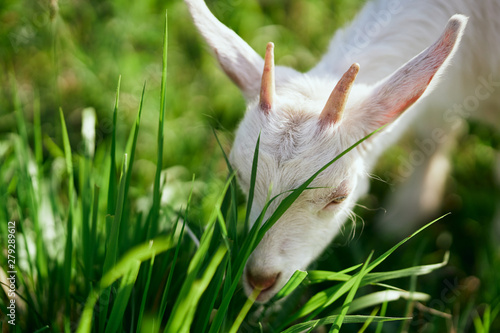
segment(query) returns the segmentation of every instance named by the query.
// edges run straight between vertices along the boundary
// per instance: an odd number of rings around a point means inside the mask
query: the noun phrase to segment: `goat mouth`
[[[274,288],[274,285],[267,287],[263,289],[255,288],[254,287],[254,291],[255,289],[259,289],[260,290],[259,292],[259,296],[264,293],[266,293],[270,291],[270,290]]]
[[[254,287],[250,282],[249,285],[252,293],[253,292],[257,290],[258,293],[255,299],[255,301],[260,303],[264,303],[270,300],[277,292],[276,287],[276,283],[273,284],[267,287],[263,288],[259,288],[258,286]],[[277,282],[281,275],[279,272],[276,276],[276,282]]]

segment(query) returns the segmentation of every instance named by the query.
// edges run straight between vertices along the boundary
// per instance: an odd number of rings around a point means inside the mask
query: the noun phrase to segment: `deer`
[[[380,156],[430,104],[439,109],[474,92],[478,84],[472,80],[480,75],[491,84],[482,93],[500,85],[490,74],[500,73],[498,57],[500,53],[500,25],[495,15],[500,14],[500,4],[495,0],[469,1],[425,0],[421,1],[401,0],[368,2],[352,22],[334,34],[327,51],[318,64],[306,73],[274,64],[274,43],[268,42],[263,58],[238,35],[215,17],[203,0],[185,0],[195,26],[205,40],[225,74],[237,85],[246,101],[247,108],[236,132],[229,158],[243,192],[248,195],[252,169],[252,160],[256,142],[260,138],[257,173],[253,205],[250,213],[251,221],[255,221],[266,203],[270,187],[273,196],[295,189],[328,162],[362,138],[382,127],[383,129],[356,147],[318,175],[311,185],[313,190],[304,191],[264,236],[247,261],[242,281],[244,291],[249,296],[255,288],[261,290],[256,302],[266,303],[282,288],[296,270],[305,270],[328,246],[352,215],[355,204],[369,189],[370,173]],[[369,36],[360,36],[367,26],[377,24],[380,29]],[[266,217],[273,213],[280,201],[279,197],[267,208]],[[489,45],[488,54],[479,54]]]

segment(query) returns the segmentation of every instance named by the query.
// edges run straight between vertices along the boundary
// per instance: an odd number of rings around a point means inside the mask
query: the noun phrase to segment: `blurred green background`
[[[156,156],[156,138],[161,76],[162,32],[166,9],[169,29],[167,106],[163,165],[173,186],[171,200],[183,204],[190,190],[192,174],[196,177],[194,200],[197,204],[190,214],[203,225],[224,182],[227,170],[213,133],[215,128],[227,152],[245,107],[241,93],[220,70],[190,20],[185,4],[179,0],[106,1],[52,0],[2,0],[0,7],[0,164],[3,157],[2,148],[16,128],[14,89],[28,124],[32,124],[34,107],[39,103],[41,111],[45,173],[50,173],[51,161],[60,156],[61,138],[58,111],[61,107],[66,117],[72,147],[78,147],[81,140],[81,115],[84,108],[93,107],[97,112],[96,144],[109,143],[112,113],[118,77],[122,75],[118,127],[118,141],[125,141],[138,109],[142,85],[146,82],[145,102],[130,196],[134,203],[150,191],[154,176]],[[453,212],[445,220],[424,233],[424,238],[405,247],[406,251],[388,261],[385,268],[398,268],[413,260],[417,248],[424,253],[423,262],[438,262],[446,249],[451,251],[450,265],[438,273],[420,279],[420,290],[435,296],[437,310],[471,316],[484,310],[483,304],[500,304],[500,244],[494,223],[500,196],[494,177],[495,159],[500,149],[500,134],[485,125],[471,122],[459,139],[458,149],[452,154],[453,168],[448,180],[442,213]],[[276,63],[305,71],[312,67],[324,52],[334,31],[353,18],[365,2],[361,0],[311,0],[307,1],[259,0],[206,1],[216,17],[233,29],[262,55],[267,41],[272,40],[276,46]],[[392,185],[374,179],[370,195],[361,203],[369,209],[358,208],[357,212],[364,222],[356,224],[356,237],[350,240],[348,224],[345,235],[338,238],[316,266],[336,270],[362,261],[371,249],[385,249],[394,244],[394,239],[387,239],[374,228],[374,221],[385,197],[392,189]],[[409,136],[384,156],[375,173],[381,176],[396,172],[401,156],[407,156],[414,147]],[[427,319],[428,313],[416,311],[417,315]],[[28,127],[28,135],[33,138],[33,127]],[[123,153],[125,146],[118,146],[118,154]]]

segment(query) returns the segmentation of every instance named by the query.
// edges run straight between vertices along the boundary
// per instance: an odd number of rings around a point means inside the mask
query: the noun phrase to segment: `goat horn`
[[[274,45],[272,42],[268,42],[266,49],[264,67],[261,84],[260,97],[260,107],[264,112],[265,114],[269,114],[272,108],[275,91],[274,63]]]
[[[358,63],[354,63],[344,74],[335,87],[332,92],[325,106],[320,115],[320,124],[324,127],[338,123],[342,118],[344,110],[347,100],[349,94],[352,86],[360,68]]]

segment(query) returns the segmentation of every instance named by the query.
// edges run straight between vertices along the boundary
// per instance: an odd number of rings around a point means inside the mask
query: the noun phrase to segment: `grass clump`
[[[439,263],[375,272],[396,250],[435,221],[426,226],[377,257],[369,251],[361,254],[361,259],[337,271],[323,270],[298,271],[268,305],[257,305],[245,297],[239,285],[246,261],[264,235],[321,171],[349,152],[350,148],[319,170],[306,182],[286,196],[268,219],[264,220],[265,210],[275,198],[270,198],[258,220],[251,229],[249,218],[258,163],[259,140],[255,147],[250,193],[245,213],[241,215],[237,185],[231,166],[227,163],[229,176],[221,187],[209,215],[201,222],[193,218],[193,194],[188,196],[182,209],[161,201],[169,179],[162,176],[167,104],[167,32],[165,28],[156,150],[157,154],[152,191],[141,206],[130,198],[134,187],[132,172],[138,163],[136,158],[145,98],[145,84],[142,90],[137,115],[126,142],[117,137],[121,79],[119,79],[112,119],[111,140],[97,145],[92,130],[95,126],[95,113],[90,109],[82,113],[82,144],[76,148],[70,141],[71,129],[63,109],[58,113],[61,136],[58,141],[44,137],[39,112],[35,112],[33,123],[33,144],[29,139],[26,120],[16,93],[14,97],[17,131],[1,142],[0,189],[0,218],[17,221],[17,326],[1,321],[2,329],[14,332],[141,332],[236,332],[240,331],[299,332],[325,326],[332,332],[352,330],[398,331],[393,322],[408,321],[413,313],[402,310],[405,306],[431,299],[430,295],[416,291],[414,286],[406,290],[386,282],[396,279],[417,277],[434,271],[448,264],[448,255]],[[473,318],[477,332],[487,332],[498,314],[499,305],[492,304]],[[0,311],[6,314],[9,298],[4,288],[0,296]],[[42,143],[51,150],[53,158],[43,158]],[[396,309],[389,306],[389,302],[403,300]],[[0,269],[7,268],[6,257],[1,257]],[[0,237],[7,239],[6,228],[1,228]],[[12,77],[13,92],[18,87]]]

